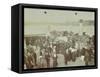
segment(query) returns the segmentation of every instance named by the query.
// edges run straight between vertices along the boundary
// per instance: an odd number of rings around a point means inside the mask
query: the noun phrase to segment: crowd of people
[[[82,58],[82,61],[84,61],[85,65],[90,65],[91,61],[93,60],[95,56],[94,57],[95,53],[95,49],[94,42],[95,44],[94,35],[90,36],[89,34],[88,36],[86,32],[83,32],[82,34],[71,32],[65,31],[59,32],[61,31],[52,31],[51,33],[50,31],[50,35],[41,35],[24,37],[24,45],[25,43],[24,48],[24,69],[30,69],[45,68],[49,68],[62,67],[66,67],[70,61],[75,62],[77,58],[78,57]],[[76,66],[80,66],[82,65],[78,65]],[[91,62],[94,63],[94,62],[95,61]]]

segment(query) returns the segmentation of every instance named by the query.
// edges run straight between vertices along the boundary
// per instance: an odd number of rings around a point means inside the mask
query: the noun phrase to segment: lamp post
[[[82,29],[83,23],[83,19],[80,19],[79,22],[79,29],[80,27],[79,31],[80,29],[79,33],[82,33]]]

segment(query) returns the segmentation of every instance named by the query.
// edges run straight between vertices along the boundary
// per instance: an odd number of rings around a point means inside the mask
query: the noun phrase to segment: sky
[[[29,8],[25,8],[24,11],[24,22],[25,26],[24,24],[25,28],[24,26],[25,35],[29,35],[40,34],[44,34],[49,32],[50,31],[55,30],[62,31],[66,30],[68,31],[72,31],[76,33],[80,33],[85,31],[86,32],[89,34],[93,34],[94,32],[94,25],[90,26],[84,26],[78,27],[81,25],[78,23],[80,19],[87,20],[93,20],[94,22],[94,12],[78,11],[73,11],[59,10],[43,9],[37,9]],[[74,25],[75,22],[77,22],[77,25]]]

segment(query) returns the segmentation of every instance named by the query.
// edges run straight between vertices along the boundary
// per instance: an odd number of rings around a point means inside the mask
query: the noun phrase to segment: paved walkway
[[[65,62],[64,64],[63,57],[59,57],[61,58],[58,60],[62,63],[59,63],[57,67],[65,67],[76,66],[85,66],[85,61],[81,58],[83,57],[77,57],[75,62],[71,61],[70,60],[66,66]],[[94,65],[94,61],[93,59],[90,63],[89,61],[89,65]],[[60,60],[61,60],[62,61],[60,61]],[[62,66],[62,65],[63,65],[64,66]]]

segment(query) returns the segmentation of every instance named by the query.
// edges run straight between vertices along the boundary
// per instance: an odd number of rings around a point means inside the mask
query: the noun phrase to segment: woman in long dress
[[[58,67],[64,67],[65,65],[65,59],[63,54],[59,53],[58,55],[57,53],[57,61]]]

